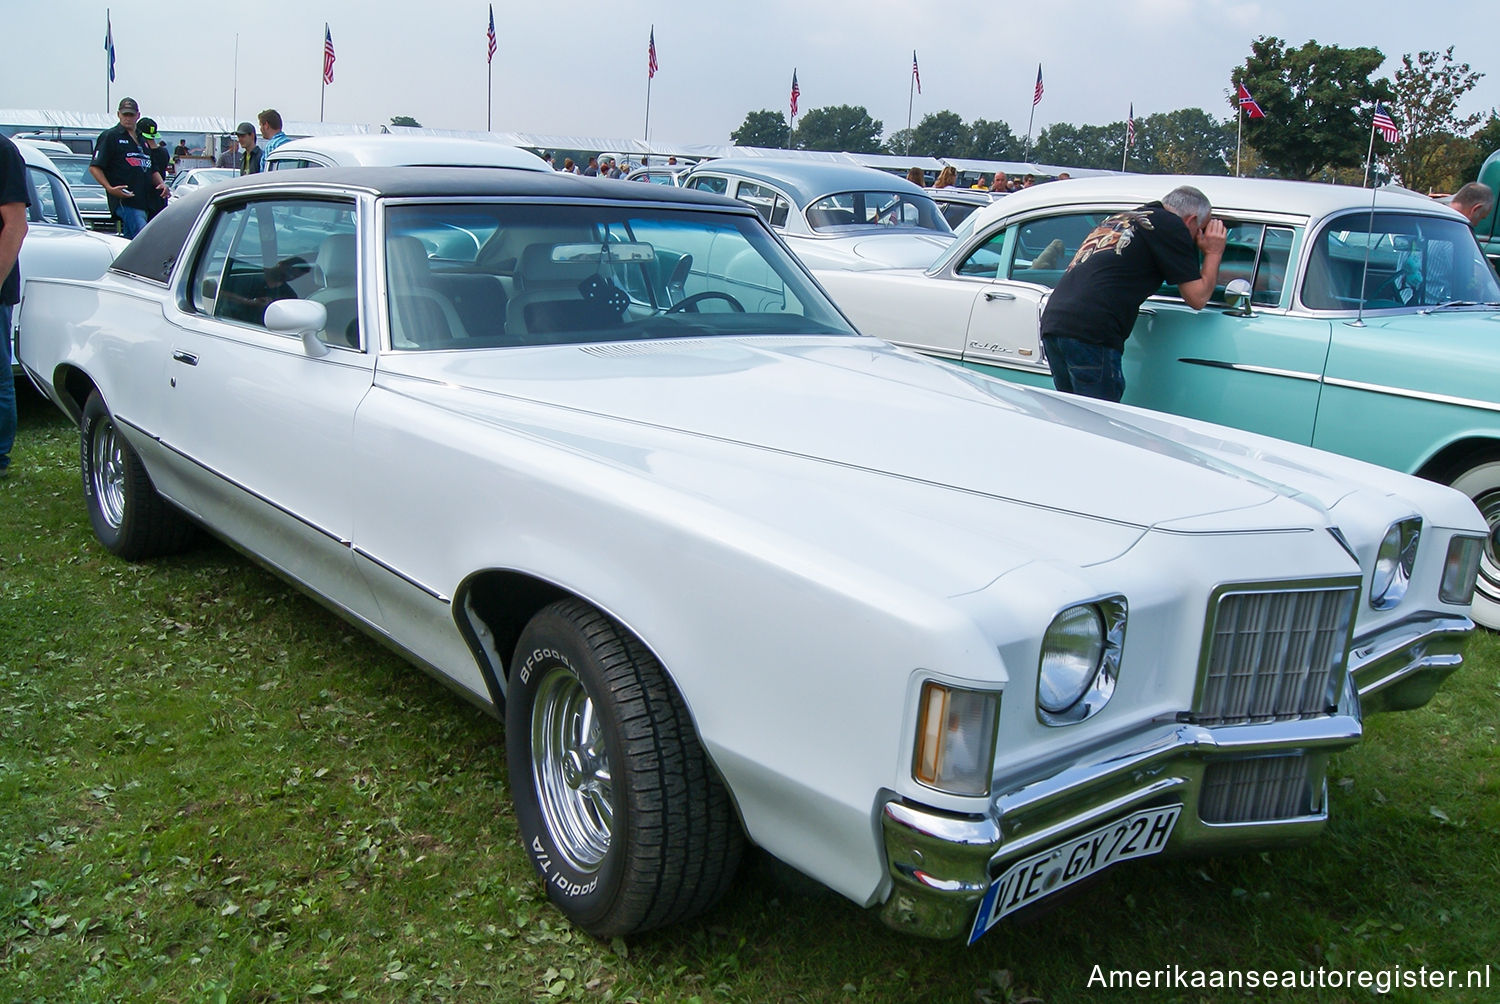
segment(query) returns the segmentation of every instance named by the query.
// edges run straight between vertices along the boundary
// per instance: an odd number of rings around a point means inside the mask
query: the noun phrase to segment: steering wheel
[[[665,313],[689,312],[700,313],[697,309],[698,304],[707,300],[722,300],[728,303],[732,311],[742,313],[746,311],[741,303],[731,295],[721,291],[711,290],[697,293],[689,296],[668,308]]]

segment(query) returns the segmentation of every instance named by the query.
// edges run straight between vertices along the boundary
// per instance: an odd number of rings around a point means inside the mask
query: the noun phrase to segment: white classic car
[[[33,280],[20,352],[29,376],[79,424],[86,509],[100,542],[130,560],[186,546],[197,524],[231,541],[504,722],[514,812],[541,883],[572,922],[599,937],[629,934],[695,916],[726,892],[747,840],[910,933],[976,938],[1004,917],[1124,859],[1274,844],[1315,834],[1328,819],[1327,760],[1362,737],[1362,714],[1420,706],[1461,662],[1484,523],[1462,494],[1425,481],[1254,435],[1008,384],[931,361],[855,332],[752,209],[691,190],[529,172],[362,168],[241,178],[173,203],[96,282]]]
[[[506,168],[535,171],[553,170],[540,157],[514,146],[475,138],[381,133],[311,137],[286,142],[265,157],[264,171],[341,166],[467,166]]]
[[[730,157],[700,163],[679,182],[683,187],[727,195],[753,206],[808,267],[845,269],[926,266],[953,241],[953,233],[941,210],[925,190],[902,178],[871,168],[836,162]]]
[[[29,142],[16,141],[27,169],[28,232],[21,249],[18,264],[22,279],[22,299],[32,278],[55,277],[92,279],[102,275],[116,255],[130,244],[125,238],[91,231],[85,228],[69,186],[48,155]],[[13,328],[19,328],[19,313],[13,315]],[[14,331],[0,335],[15,337]]]

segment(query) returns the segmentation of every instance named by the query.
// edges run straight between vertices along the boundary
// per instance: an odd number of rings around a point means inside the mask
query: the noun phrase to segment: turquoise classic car
[[[1032,386],[1052,386],[1037,327],[1045,299],[1087,234],[1109,214],[1157,199],[1181,183],[1201,187],[1228,228],[1228,244],[1214,296],[1204,311],[1194,311],[1168,286],[1145,302],[1124,353],[1125,403],[1202,419],[1340,453],[1456,486],[1474,499],[1492,529],[1473,607],[1476,621],[1500,629],[1500,281],[1462,217],[1433,200],[1400,188],[1364,189],[1320,184],[1213,177],[1121,176],[1051,183],[1018,193],[974,214],[958,230],[958,240],[927,269],[817,270],[819,278],[860,330],[959,364]]]

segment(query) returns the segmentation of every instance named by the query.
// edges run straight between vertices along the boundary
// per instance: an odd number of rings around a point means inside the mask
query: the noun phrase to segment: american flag
[[[648,80],[653,79],[659,67],[654,39],[654,25],[650,32],[648,48]]]
[[[1391,118],[1383,103],[1377,102],[1373,119],[1373,128],[1377,129],[1386,141],[1392,143],[1399,142],[1402,138],[1402,134],[1399,128]]]
[[[790,113],[794,118],[798,112],[798,101],[800,94],[800,89],[798,84],[796,71],[794,68],[790,94]]]
[[[1135,125],[1133,117],[1133,103],[1131,103],[1127,119],[1126,142],[1127,149],[1134,143],[1135,137]]]
[[[323,52],[323,84],[333,83],[334,78],[334,65],[336,57],[329,27],[325,22],[325,40]]]
[[[919,69],[916,51],[914,49],[913,58],[912,71],[917,93],[921,93],[921,86]]]
[[[116,78],[116,73],[115,64],[116,60],[114,44],[112,38],[112,28],[108,11],[107,12],[107,23],[106,38],[104,42],[104,48],[107,53],[108,67],[108,80],[113,83]]]
[[[1039,62],[1037,77],[1033,97],[1033,106],[1039,103],[1042,98],[1044,91],[1042,71],[1042,67]]]
[[[1239,83],[1237,87],[1238,104],[1250,119],[1264,118],[1265,114],[1243,83]]]
[[[487,62],[492,63],[495,54],[497,50],[497,41],[493,13],[493,5],[489,5],[489,20],[487,32]]]

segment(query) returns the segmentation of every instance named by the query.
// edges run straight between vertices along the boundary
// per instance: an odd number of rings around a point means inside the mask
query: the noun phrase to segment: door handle
[[[198,358],[195,354],[181,350],[174,350],[171,358],[175,361],[187,364],[187,365],[196,366],[198,362]]]
[[[983,294],[986,301],[1006,300],[1016,300],[1015,294],[1001,291],[987,291]]]

